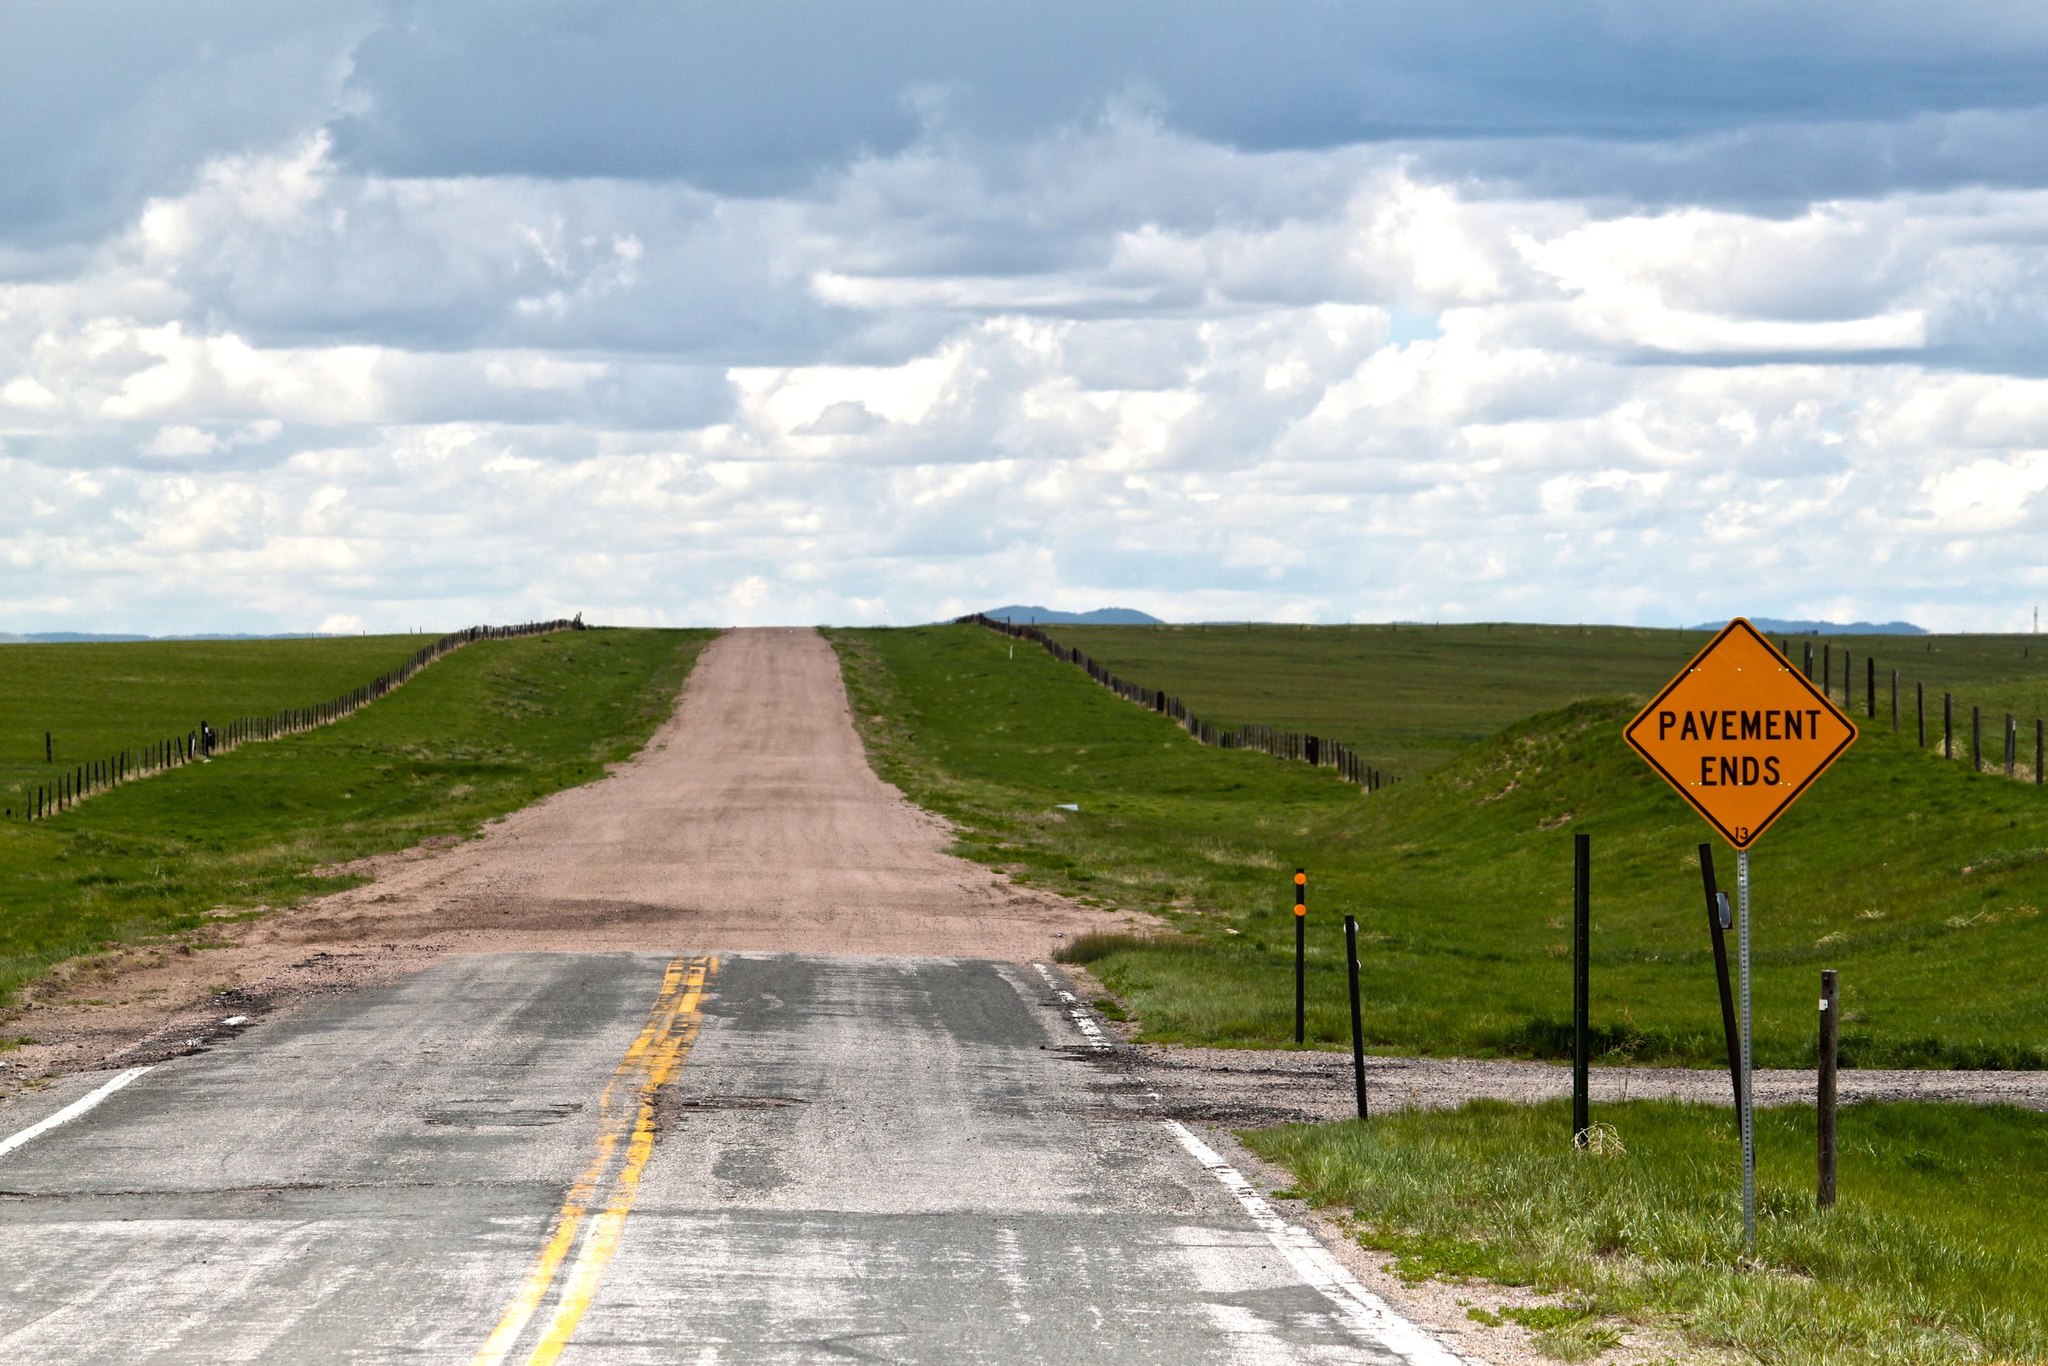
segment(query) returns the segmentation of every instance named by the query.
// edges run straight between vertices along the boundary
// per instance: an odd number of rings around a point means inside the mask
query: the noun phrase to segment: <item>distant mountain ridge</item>
[[[1909,622],[1895,621],[1880,624],[1860,621],[1848,623],[1756,617],[1748,620],[1761,632],[1788,634],[1847,635],[1928,635],[1925,629]],[[1691,630],[1717,631],[1727,624],[1723,620],[1686,628]]]
[[[1014,624],[1161,625],[1166,623],[1157,618],[1138,610],[1112,607],[1077,613],[1055,611],[1042,606],[1012,605],[986,610],[984,616]]]

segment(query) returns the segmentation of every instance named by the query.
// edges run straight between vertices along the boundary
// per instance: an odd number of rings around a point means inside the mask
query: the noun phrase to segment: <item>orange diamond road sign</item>
[[[1738,850],[1746,850],[1856,738],[1854,723],[1745,620],[1731,621],[1624,730],[1626,741]]]

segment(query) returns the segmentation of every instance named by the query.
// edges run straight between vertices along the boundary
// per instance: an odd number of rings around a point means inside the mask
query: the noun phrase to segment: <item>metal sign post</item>
[[[1752,1044],[1749,850],[1738,850],[1738,912],[1741,1076],[1740,1127],[1742,1162],[1742,1201],[1745,1250],[1753,1256],[1755,1248],[1755,1172]]]
[[[1624,729],[1624,740],[1738,851],[1739,1058],[1737,1093],[1742,1154],[1742,1208],[1745,1251],[1754,1255],[1756,1222],[1749,852],[1752,845],[1856,739],[1855,725],[1827,696],[1827,670],[1819,689],[1811,681],[1811,646],[1804,675],[1745,620],[1738,617],[1719,633]],[[1702,873],[1712,881],[1703,846]]]

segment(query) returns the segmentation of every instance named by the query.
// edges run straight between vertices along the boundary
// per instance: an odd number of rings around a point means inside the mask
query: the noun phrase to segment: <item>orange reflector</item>
[[[1295,885],[1305,885],[1306,879],[1305,873],[1298,872],[1294,878]]]

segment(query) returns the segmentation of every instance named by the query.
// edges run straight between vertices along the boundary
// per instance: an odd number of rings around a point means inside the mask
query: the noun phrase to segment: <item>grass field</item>
[[[234,716],[259,715],[324,702],[393,668],[436,637],[409,635],[317,639],[0,645],[0,805],[22,811],[24,793],[74,766],[191,731],[204,719],[220,729]],[[55,763],[45,763],[45,732],[54,738]]]
[[[350,884],[321,867],[440,835],[472,833],[486,819],[600,775],[605,764],[630,756],[668,713],[681,682],[710,632],[604,631],[474,643],[442,659],[393,694],[343,721],[305,734],[246,746],[215,759],[114,789],[59,817],[38,823],[0,822],[0,999],[57,961],[104,946],[200,926],[215,908],[274,906]],[[384,655],[351,656],[363,672],[301,679],[299,696],[310,701],[364,680],[415,648],[409,639],[388,642]],[[109,676],[125,680],[141,667],[121,656],[128,649],[149,658],[153,645],[90,647]],[[275,697],[231,679],[232,659],[206,696]],[[74,688],[89,696],[97,685],[81,665],[70,670]]]
[[[1310,1040],[1331,1047],[1345,1037],[1340,914],[1361,918],[1368,1037],[1378,1050],[1562,1057],[1568,1046],[1571,835],[1587,831],[1594,851],[1593,1022],[1606,1058],[1711,1064],[1722,1051],[1695,851],[1707,827],[1621,744],[1630,702],[1585,702],[1521,722],[1396,788],[1369,797],[1325,772],[1251,753],[1200,748],[1167,720],[1118,700],[1073,668],[975,626],[836,633],[857,715],[880,771],[917,800],[962,824],[962,851],[1071,896],[1165,913],[1181,931],[1161,942],[1082,945],[1082,954],[1157,1040],[1275,1046],[1292,1034],[1291,870],[1310,868]],[[2048,1066],[2048,920],[2048,793],[1936,762],[1881,729],[1871,731],[1756,847],[1757,1056],[1764,1066],[1811,1063],[1819,969],[1842,970],[1844,1058],[1852,1065]]]
[[[1742,1267],[1738,1146],[1728,1111],[1644,1101],[1600,1108],[1596,1118],[1612,1127],[1623,1151],[1579,1154],[1570,1147],[1568,1106],[1479,1102],[1453,1112],[1397,1112],[1364,1122],[1288,1127],[1245,1135],[1251,1148],[1293,1170],[1299,1192],[1321,1205],[1355,1213],[1361,1242],[1396,1252],[1404,1275],[1474,1277],[1537,1289],[1550,1303],[1515,1315],[1553,1357],[1588,1357],[1641,1323],[1679,1328],[1695,1344],[1782,1366],[2048,1360],[2048,1249],[2032,1213],[2048,1206],[2048,1116],[2014,1109],[1902,1104],[1850,1106],[1840,1114],[1840,1200],[1831,1212],[1816,1211],[1813,1198],[1813,1114],[1802,1108],[1758,1113],[1759,1216],[1756,1263]]]
[[[1650,695],[1711,638],[1710,633],[1636,628],[1495,624],[1481,625],[1050,627],[1050,634],[1136,682],[1176,694],[1202,717],[1229,725],[1264,723],[1344,740],[1391,774],[1423,772],[1517,719],[1594,696]],[[1986,709],[1987,754],[2006,709],[2026,719],[2025,758],[2032,759],[2031,719],[2048,715],[2048,637],[1976,636],[1793,637],[1789,640],[1795,664],[1805,641],[1832,644],[1837,669],[1844,649],[1854,656],[1856,716],[1864,717],[1866,655],[1873,650],[1879,664],[1879,716],[1889,726],[1889,668],[1901,670],[1903,729],[1914,727],[1912,683],[1923,682],[1929,693],[1930,735],[1938,739],[1940,693],[1948,689],[1958,698],[1957,733],[1966,736],[1970,704]]]

